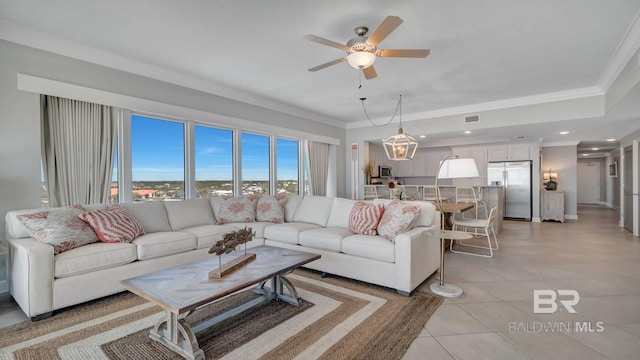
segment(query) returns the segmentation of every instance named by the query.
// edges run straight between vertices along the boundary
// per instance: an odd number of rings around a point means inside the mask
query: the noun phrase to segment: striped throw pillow
[[[111,205],[105,210],[97,210],[81,214],[79,217],[93,228],[96,234],[101,241],[106,243],[131,242],[137,237],[145,233],[143,228],[136,219],[131,216],[124,208],[116,205]]]
[[[367,235],[377,235],[377,227],[384,211],[384,204],[369,205],[361,201],[359,201],[353,204],[349,218],[348,229],[352,232]]]

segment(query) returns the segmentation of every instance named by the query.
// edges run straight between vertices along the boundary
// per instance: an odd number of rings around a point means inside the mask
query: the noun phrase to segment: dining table
[[[453,227],[453,217],[455,213],[461,213],[469,210],[475,207],[473,203],[439,203],[434,202],[435,208],[443,214],[443,224],[445,230],[451,230]]]

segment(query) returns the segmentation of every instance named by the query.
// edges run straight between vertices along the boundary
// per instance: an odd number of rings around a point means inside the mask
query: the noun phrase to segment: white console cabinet
[[[541,220],[553,220],[557,221],[564,222],[564,191],[542,191],[540,200],[541,202]]]

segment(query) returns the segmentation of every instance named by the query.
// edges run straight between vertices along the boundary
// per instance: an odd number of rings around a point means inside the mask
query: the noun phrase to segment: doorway
[[[624,149],[623,164],[623,215],[624,228],[633,233],[633,185],[632,178],[633,180],[632,167],[632,147],[630,146]]]
[[[600,201],[600,163],[593,161],[580,161],[578,164],[578,171],[577,188],[578,192],[577,201],[578,203],[593,204],[598,204]]]

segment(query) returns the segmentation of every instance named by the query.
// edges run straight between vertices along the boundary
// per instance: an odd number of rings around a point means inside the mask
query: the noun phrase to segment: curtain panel
[[[315,195],[326,196],[327,182],[329,158],[329,144],[310,141],[308,143],[308,153],[309,175],[311,195]]]
[[[41,115],[42,161],[44,176],[49,196],[50,207],[68,206],[76,204],[108,203],[109,199],[114,160],[117,131],[117,118],[119,111],[109,106],[45,95],[41,95]]]

